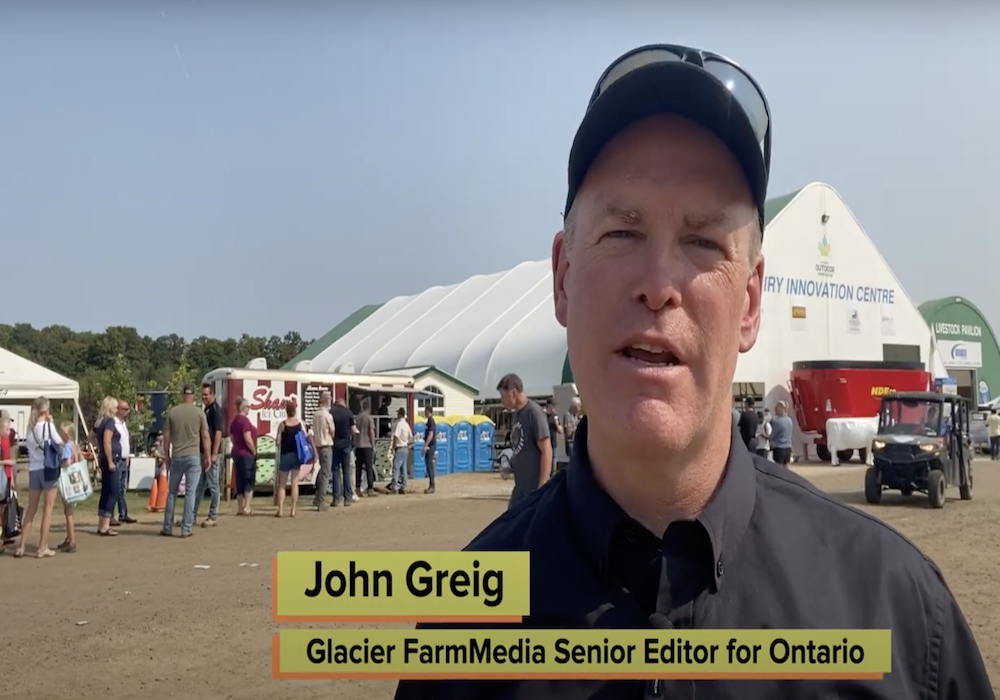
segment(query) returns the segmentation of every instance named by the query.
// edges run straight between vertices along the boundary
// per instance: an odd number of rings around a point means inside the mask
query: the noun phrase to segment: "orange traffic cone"
[[[165,509],[165,505],[167,496],[167,479],[165,474],[161,474],[158,478],[154,478],[150,494],[149,502],[146,509],[149,512],[161,512]]]

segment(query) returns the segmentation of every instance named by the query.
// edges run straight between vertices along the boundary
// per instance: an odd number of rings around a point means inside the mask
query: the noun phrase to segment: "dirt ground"
[[[270,678],[270,644],[277,627],[270,619],[269,560],[277,550],[345,550],[458,549],[504,510],[511,484],[490,473],[440,478],[437,495],[380,496],[321,514],[305,509],[295,519],[275,520],[268,498],[258,498],[259,517],[247,519],[230,516],[236,505],[223,502],[219,526],[186,540],[157,538],[159,519],[133,506],[139,525],[123,526],[117,539],[95,537],[95,516],[81,515],[78,552],[45,560],[33,559],[34,535],[24,560],[0,555],[0,659],[5,685],[27,700],[59,697],[72,687],[74,698],[112,700],[176,698],[258,700],[279,697],[289,700],[336,697],[346,700],[391,698],[396,684],[386,681],[275,681]],[[940,565],[974,630],[996,687],[1000,685],[1000,590],[994,584],[1000,561],[1000,469],[981,459],[977,463],[975,498],[970,503],[957,502],[957,490],[942,511],[929,511],[924,497],[889,496],[875,509],[862,503],[862,466],[802,467],[798,470],[830,493],[887,521],[908,536]],[[54,547],[62,538],[61,522],[50,543]],[[967,538],[957,544],[956,532]]]

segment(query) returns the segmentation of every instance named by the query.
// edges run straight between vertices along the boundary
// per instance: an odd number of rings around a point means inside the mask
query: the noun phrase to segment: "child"
[[[63,422],[60,427],[64,440],[61,452],[61,460],[63,469],[80,461],[82,456],[75,442],[75,428],[72,422]],[[62,553],[74,553],[76,549],[75,537],[74,512],[73,506],[68,503],[63,498],[63,507],[66,523],[66,539],[56,548]]]

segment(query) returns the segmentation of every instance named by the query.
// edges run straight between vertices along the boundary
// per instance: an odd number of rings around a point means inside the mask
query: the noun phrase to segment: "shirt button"
[[[717,575],[721,578],[724,574],[724,566],[722,560],[720,559],[717,563]]]
[[[627,542],[632,543],[636,542],[636,537],[634,532],[630,529],[626,529],[625,534],[625,538]]]

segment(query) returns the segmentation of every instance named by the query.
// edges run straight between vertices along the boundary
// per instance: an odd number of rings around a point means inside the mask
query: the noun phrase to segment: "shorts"
[[[293,470],[301,469],[301,465],[297,453],[281,453],[278,467],[281,472],[287,473]]]
[[[44,470],[29,470],[29,491],[48,491],[57,486],[59,480],[46,481],[44,477]]]
[[[233,463],[237,494],[244,494],[252,491],[255,484],[255,477],[256,459],[254,455],[247,455],[243,456],[233,456]]]

